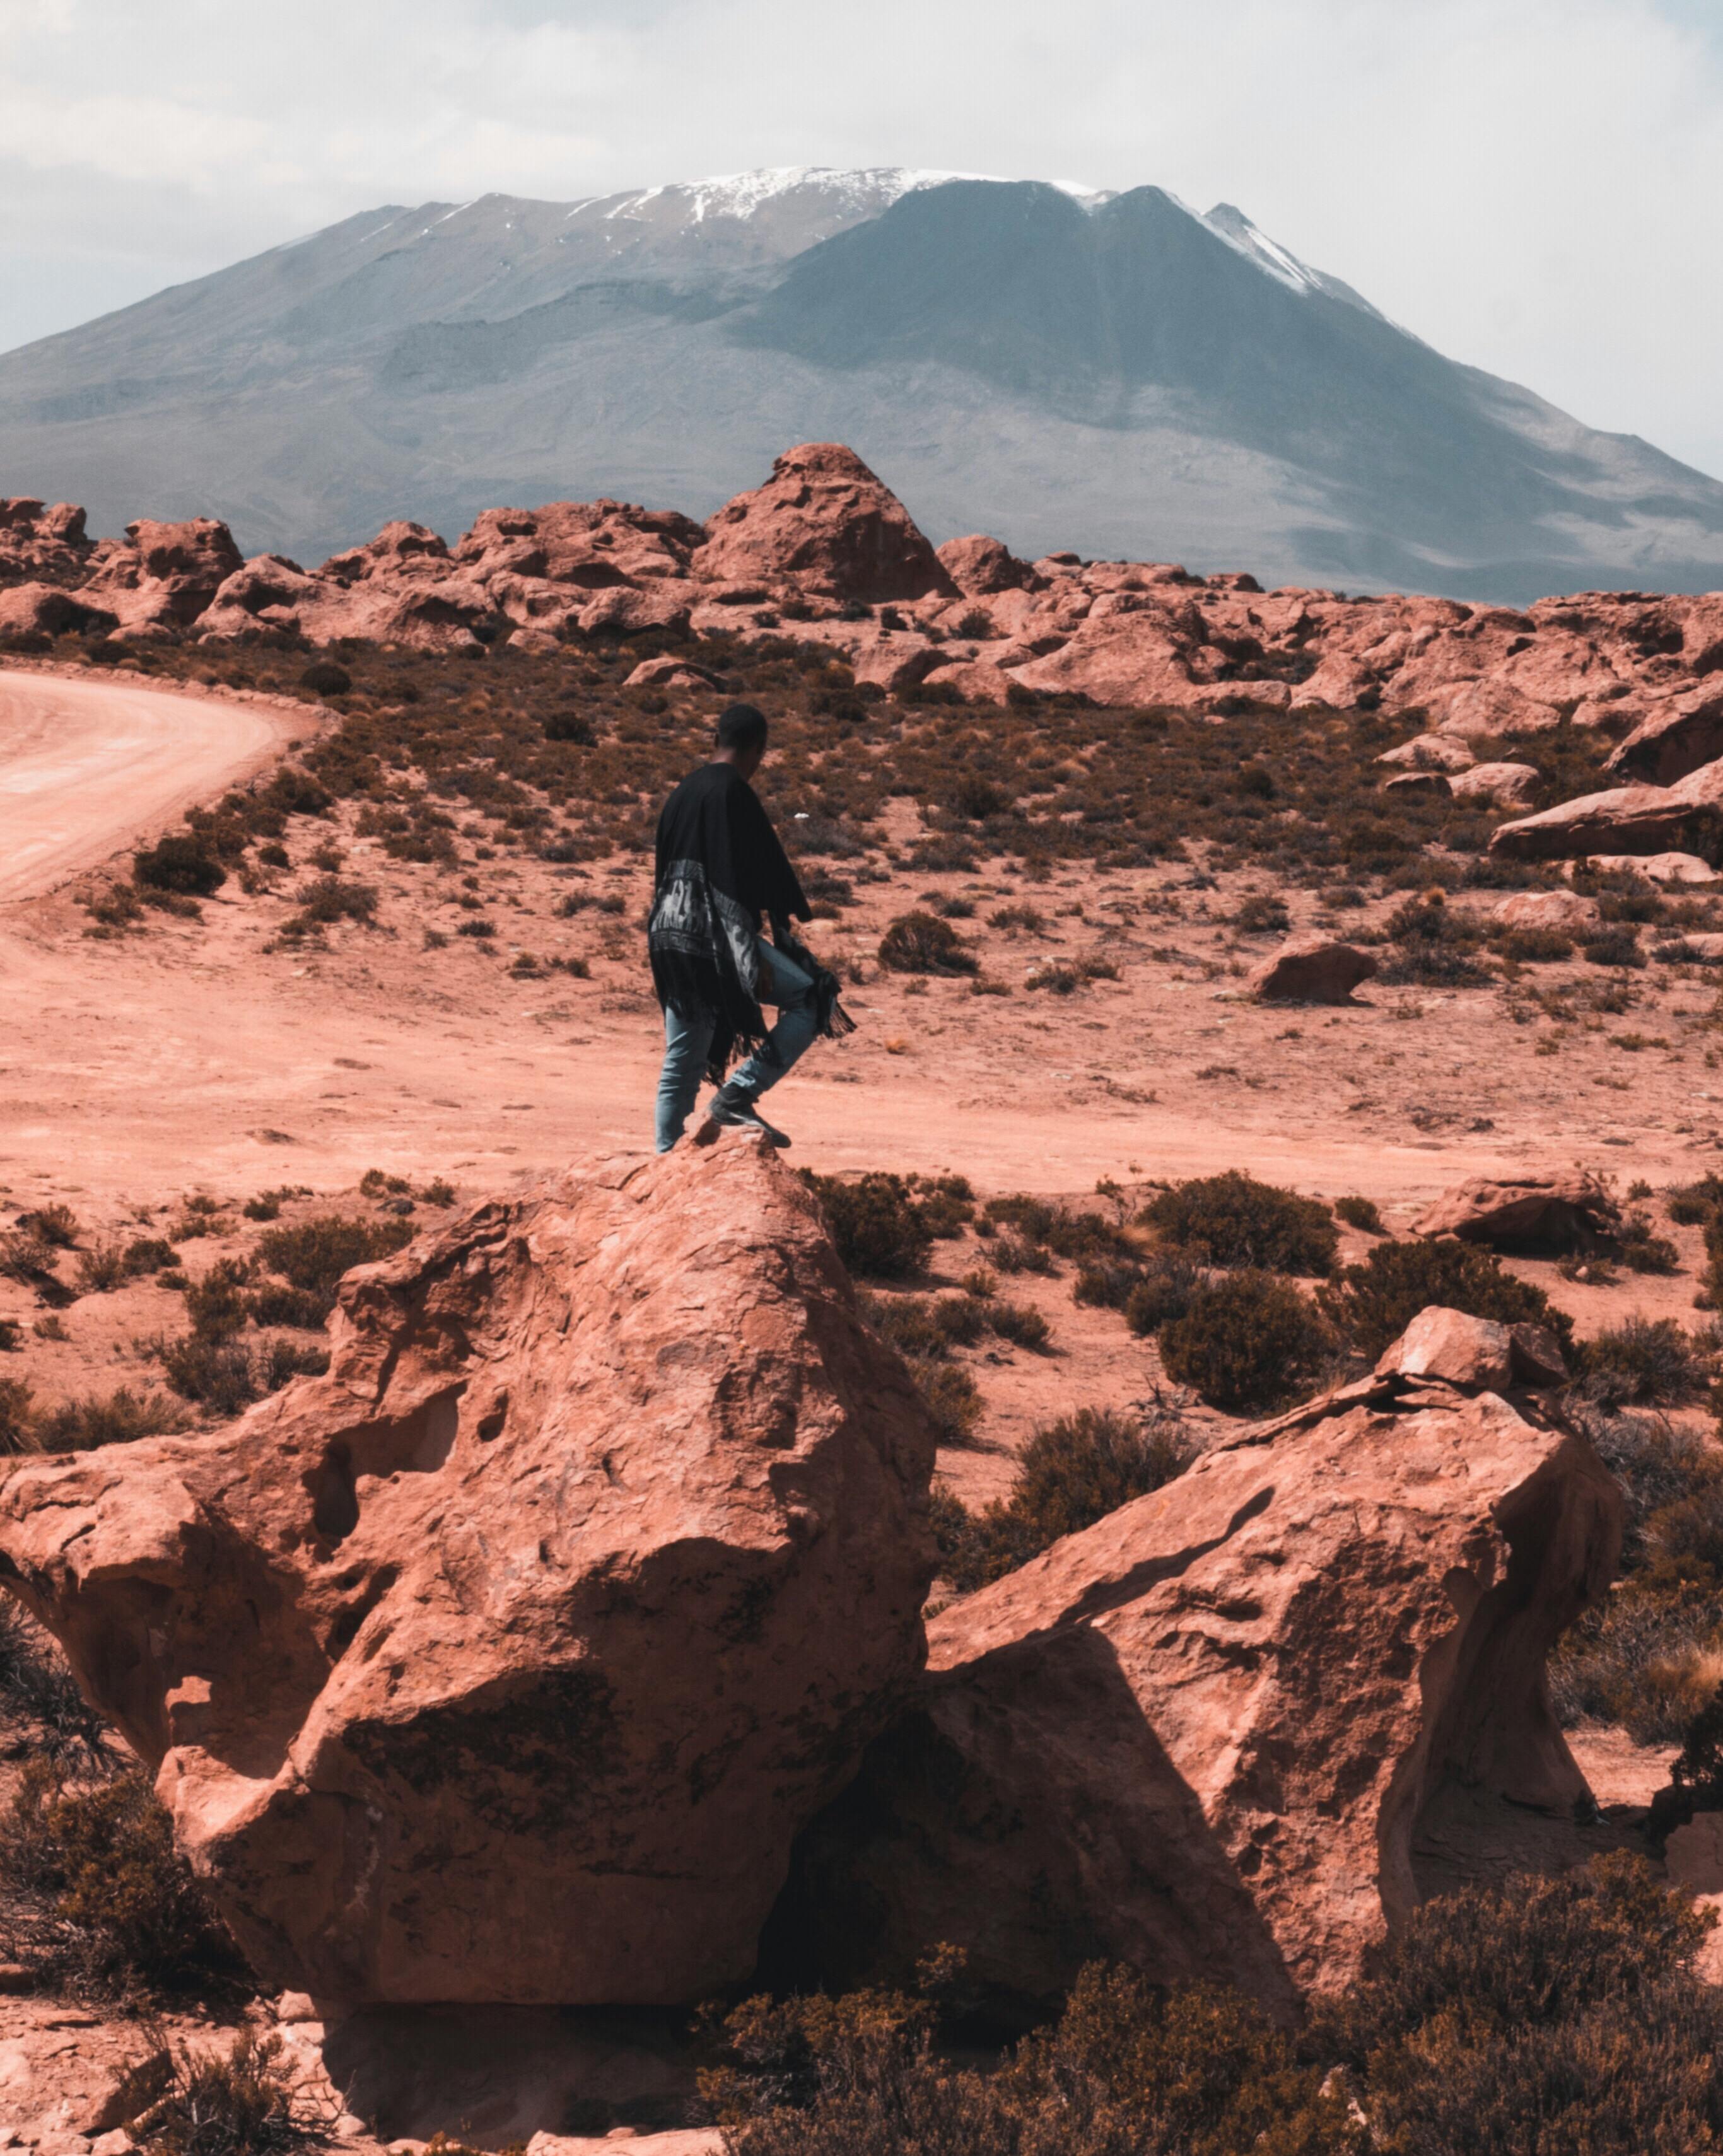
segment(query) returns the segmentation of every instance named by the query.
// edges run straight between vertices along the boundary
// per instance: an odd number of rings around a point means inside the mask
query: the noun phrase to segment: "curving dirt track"
[[[0,670],[0,903],[41,896],[75,872],[97,865],[127,844],[271,759],[292,736],[306,732],[311,721],[265,705],[166,693],[116,679],[74,680],[48,674]]]

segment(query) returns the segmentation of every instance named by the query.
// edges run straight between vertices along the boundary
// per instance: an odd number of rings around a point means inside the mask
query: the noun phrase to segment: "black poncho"
[[[779,923],[811,918],[806,898],[762,804],[748,783],[729,763],[712,762],[702,767],[675,788],[661,814],[656,833],[656,882],[648,936],[654,983],[661,1006],[689,1020],[710,1019],[715,1030],[707,1068],[719,1081],[734,1055],[759,1049],[768,1030],[759,1005],[761,916]],[[776,939],[787,955],[814,973],[820,987],[821,1031],[833,1031],[836,984],[780,927]]]

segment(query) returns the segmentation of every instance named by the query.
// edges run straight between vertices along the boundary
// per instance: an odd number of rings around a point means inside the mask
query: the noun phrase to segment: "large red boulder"
[[[1670,785],[1633,784],[1587,794],[1501,825],[1491,836],[1490,850],[1509,860],[1533,861],[1582,858],[1602,854],[1651,855],[1671,850],[1710,853],[1723,842],[1723,761],[1709,763]]]
[[[937,549],[938,558],[959,592],[968,597],[992,595],[1006,591],[1033,588],[1040,582],[1031,567],[1012,555],[1001,541],[978,533],[947,541]]]
[[[1427,1236],[1448,1235],[1499,1250],[1554,1255],[1610,1244],[1621,1227],[1621,1207],[1607,1186],[1591,1173],[1578,1171],[1556,1175],[1474,1178],[1447,1192],[1415,1220],[1412,1232]]]
[[[342,1285],[327,1376],[298,1382],[224,1430],[12,1464],[0,1490],[0,1580],[59,1636],[86,1690],[154,1772],[178,1839],[265,1979],[332,2003],[682,2004],[747,1978],[796,1831],[843,1784],[922,1666],[934,1434],[901,1361],[868,1330],[812,1196],[773,1155],[740,1138],[712,1150],[604,1162],[485,1206]]]
[[[1129,1504],[933,1620],[923,1702],[872,1749],[861,1779],[805,1836],[772,1937],[787,1964],[841,1984],[908,1979],[918,1957],[944,1943],[967,1952],[967,1976],[998,2008],[1039,2011],[1093,1958],[1128,1961],[1160,1984],[1212,1978],[1238,1984],[1289,2018],[1300,1994],[1344,1986],[1382,1936],[1430,1893],[1535,1865],[1561,1869],[1611,1844],[1610,1830],[1584,1828],[1590,1793],[1551,1710],[1544,1661],[1558,1636],[1612,1581],[1623,1511],[1612,1477],[1547,1397],[1523,1388],[1561,1374],[1549,1342],[1449,1313],[1376,1374],[1282,1420],[1221,1444],[1165,1488]]]
[[[110,630],[117,625],[116,615],[87,603],[75,593],[59,586],[33,581],[0,589],[0,636],[60,635],[67,633],[83,634],[94,629]]]
[[[958,588],[901,502],[853,451],[839,444],[802,444],[778,458],[765,485],[733,499],[710,520],[706,543],[692,557],[695,574],[712,582],[789,583],[810,594],[868,603],[912,600],[930,594],[954,597]]]

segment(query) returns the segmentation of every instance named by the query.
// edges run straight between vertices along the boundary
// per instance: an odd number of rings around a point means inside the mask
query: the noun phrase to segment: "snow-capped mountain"
[[[1576,586],[1723,586],[1723,488],[1634,439],[1597,434],[1522,389],[1446,359],[1223,203],[1204,214],[1152,186],[1119,192],[936,171],[804,167],[731,174],[556,203],[506,197],[378,209],[0,360],[0,491],[84,500],[102,530],[140,514],[222,514],[244,545],[314,559],[401,515],[457,529],[481,506],[612,493],[707,514],[795,439],[843,439],[879,469],[935,537],[989,529],[1028,553],[1052,546],[1254,571],[1265,580],[1412,587],[1510,600]]]

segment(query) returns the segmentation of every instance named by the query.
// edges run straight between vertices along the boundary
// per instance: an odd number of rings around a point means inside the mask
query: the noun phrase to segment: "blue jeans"
[[[817,1016],[814,983],[809,975],[762,938],[760,947],[763,962],[760,1001],[777,1005],[781,1014],[762,1047],[729,1076],[723,1090],[732,1098],[755,1098],[774,1085],[803,1055],[816,1034]],[[667,1152],[680,1138],[696,1102],[710,1051],[714,1025],[710,1019],[687,1019],[668,1009],[665,1012],[666,1051],[656,1100],[656,1151]]]

